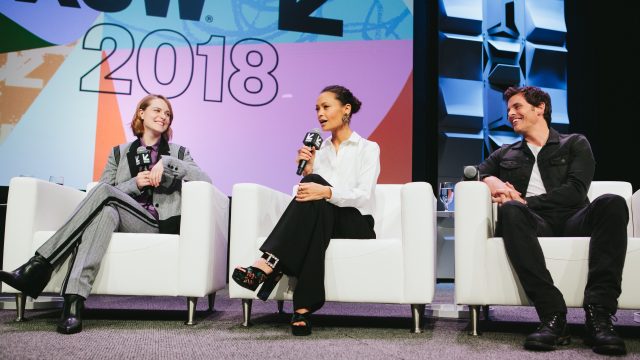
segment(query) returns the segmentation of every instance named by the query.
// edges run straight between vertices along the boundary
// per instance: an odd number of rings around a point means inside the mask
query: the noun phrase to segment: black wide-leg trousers
[[[279,267],[285,274],[297,277],[297,283],[293,297],[294,310],[305,308],[312,312],[322,307],[325,301],[324,277],[325,271],[325,253],[331,238],[341,238],[366,239],[375,238],[374,221],[372,215],[362,215],[357,208],[349,207],[338,207],[323,199],[319,200],[300,202],[293,199],[260,249],[263,252],[272,254],[279,259]],[[317,174],[311,174],[303,178],[300,182],[312,182],[327,186],[331,186],[327,181]]]
[[[624,198],[617,195],[606,194],[597,198],[591,203],[567,218],[560,219],[533,211],[518,201],[510,201],[498,207],[498,221],[496,234],[503,237],[506,252],[527,295],[534,304],[540,319],[557,313],[566,314],[567,308],[561,292],[554,286],[552,278],[547,268],[538,237],[567,236],[590,236],[589,253],[589,266],[587,284],[584,291],[584,305],[595,304],[603,306],[613,313],[617,311],[617,300],[621,292],[621,282],[627,247],[627,226],[629,219],[629,212]]]

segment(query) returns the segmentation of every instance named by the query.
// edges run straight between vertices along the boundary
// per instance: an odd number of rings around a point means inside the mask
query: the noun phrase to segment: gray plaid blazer
[[[159,217],[159,228],[161,233],[170,233],[175,234],[179,233],[181,208],[181,189],[183,181],[205,181],[211,183],[209,176],[199,168],[186,148],[176,144],[169,143],[162,137],[159,146],[159,153],[164,165],[164,171],[160,187],[154,188],[153,195],[153,204],[157,209]],[[134,198],[141,194],[136,184],[136,178],[138,171],[135,161],[137,149],[141,144],[139,139],[130,143],[118,145],[119,151],[112,151],[99,181],[113,186]],[[183,151],[183,158],[179,160],[178,153]],[[120,158],[116,160],[117,152]]]

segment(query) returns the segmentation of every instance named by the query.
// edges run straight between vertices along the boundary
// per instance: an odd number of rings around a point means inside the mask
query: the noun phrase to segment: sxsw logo
[[[315,133],[314,133],[311,132],[306,134],[306,140],[305,138],[304,142],[307,143],[313,144],[314,142]]]
[[[136,166],[146,165],[151,164],[151,160],[150,153],[145,153],[137,154],[139,155],[135,158]]]
[[[308,146],[314,145],[313,146],[317,149],[319,149],[323,141],[319,134],[315,132],[311,132],[307,133],[304,140],[304,144]]]
[[[132,0],[82,0],[89,7],[97,11],[110,13],[119,12],[125,9],[131,4]],[[201,16],[205,0],[177,0],[179,4],[180,19],[185,20],[199,21]],[[167,15],[170,0],[144,0],[147,16],[166,17]],[[62,7],[80,8],[79,0],[57,0]],[[35,3],[39,0],[17,0],[15,1],[30,3]]]

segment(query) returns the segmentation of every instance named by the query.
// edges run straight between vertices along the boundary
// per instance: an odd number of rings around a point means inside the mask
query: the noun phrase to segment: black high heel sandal
[[[269,276],[263,271],[256,267],[250,266],[245,268],[242,267],[234,269],[232,276],[233,280],[239,285],[249,290],[255,291],[259,285],[267,280]]]
[[[283,273],[279,271],[274,270],[271,274],[268,275],[260,289],[257,294],[258,298],[264,301],[267,301],[271,293],[275,287],[282,277]]]
[[[256,267],[250,266],[246,268],[242,268],[242,267],[234,269],[232,277],[237,284],[254,292],[261,283],[263,285],[257,295],[259,299],[266,301],[278,282],[282,278],[283,274],[279,269],[278,265],[279,259],[271,254],[265,252],[262,256],[267,265],[273,269],[271,273],[267,275],[264,271]]]
[[[295,336],[307,336],[311,334],[310,312],[304,313],[300,313],[294,312],[290,323],[291,327],[292,334]],[[293,325],[298,322],[302,322],[306,325]]]

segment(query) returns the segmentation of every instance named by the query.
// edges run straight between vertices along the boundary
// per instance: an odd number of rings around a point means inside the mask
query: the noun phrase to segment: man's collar
[[[551,128],[549,128],[549,135],[547,139],[547,141],[543,146],[547,144],[550,144],[559,143],[559,134],[555,129]],[[525,147],[526,141],[523,136],[521,139],[520,143],[514,146],[513,148],[516,149],[520,149]]]

